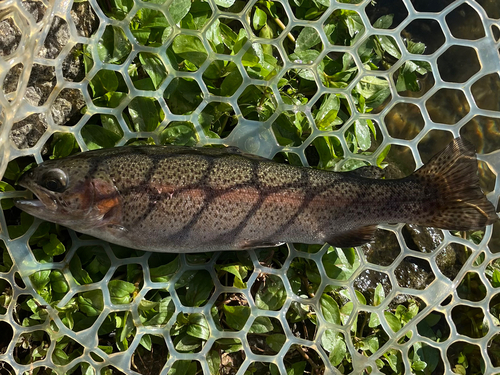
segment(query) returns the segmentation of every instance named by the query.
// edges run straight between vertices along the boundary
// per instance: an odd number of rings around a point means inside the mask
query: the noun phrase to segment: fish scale
[[[47,161],[23,176],[19,183],[33,191],[39,200],[16,202],[17,206],[34,215],[114,243],[143,250],[167,252],[190,252],[246,249],[280,244],[286,242],[317,244],[327,242],[335,246],[357,246],[370,240],[378,224],[404,222],[449,229],[465,230],[482,228],[498,219],[493,206],[485,197],[479,187],[475,155],[471,145],[457,138],[425,166],[408,177],[397,180],[372,179],[365,177],[366,171],[340,173],[286,165],[245,154],[236,149],[196,148],[168,146],[144,146],[92,151],[59,160]]]

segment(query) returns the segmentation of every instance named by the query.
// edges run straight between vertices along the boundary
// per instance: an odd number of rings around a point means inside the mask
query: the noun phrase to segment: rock
[[[80,90],[76,89],[63,89],[56,99],[51,107],[51,113],[55,124],[70,126],[76,124],[82,115],[80,111],[86,104],[84,97]]]
[[[394,272],[399,286],[401,287],[419,290],[425,289],[435,278],[434,274],[427,261],[419,258],[411,257],[406,257],[397,267]]]
[[[410,249],[426,253],[430,253],[433,251],[443,242],[444,236],[441,230],[435,228],[429,227],[425,227],[414,224],[408,224],[403,227],[403,231],[402,231],[406,244]]]
[[[24,96],[32,105],[39,106],[44,104],[55,86],[56,82],[55,68],[50,66],[46,66],[38,64],[33,64],[30,77],[28,82],[27,89]]]
[[[454,280],[456,276],[463,266],[469,255],[466,247],[462,245],[454,244],[452,243],[444,248],[438,255],[436,258],[436,263],[441,272],[450,280]]]
[[[60,53],[63,48],[67,43],[70,37],[69,30],[68,26],[66,21],[59,17],[55,16],[53,19],[51,27],[46,37],[43,48],[41,48],[38,54],[41,57],[51,59],[55,59]]]
[[[44,114],[35,113],[18,122],[14,123],[10,133],[10,137],[11,141],[15,144],[17,148],[21,149],[34,147],[38,141],[45,132],[48,126],[47,125]]]
[[[99,19],[96,14],[89,2],[74,2],[70,13],[71,17],[75,24],[79,35],[81,36],[88,37],[95,33],[99,25]]]
[[[18,63],[10,69],[8,73],[7,73],[3,83],[3,90],[5,94],[6,94],[17,91],[19,78],[22,73],[23,69],[23,65],[20,63]]]
[[[392,286],[389,277],[386,273],[375,271],[371,269],[366,269],[355,279],[353,283],[354,289],[362,293],[366,299],[366,303],[369,305],[373,305],[375,288],[376,288],[378,284],[381,284],[384,290],[384,294],[387,295],[391,292]]]
[[[0,56],[8,56],[15,52],[18,46],[21,39],[21,31],[16,25],[12,18],[6,18],[0,21]]]
[[[22,5],[34,19],[37,23],[41,21],[47,9],[43,2],[39,1],[33,1],[30,0],[26,1],[22,1]]]
[[[62,66],[63,77],[67,80],[73,82],[80,82],[85,76],[85,68],[83,60],[83,44],[76,44],[68,54],[63,61]]]
[[[367,261],[373,264],[388,266],[392,264],[394,260],[401,252],[399,243],[395,235],[391,232],[383,230],[377,230],[375,233],[374,241],[361,246]]]
[[[434,280],[435,276],[428,261],[416,257],[406,256],[396,267],[394,273],[399,286],[417,290],[423,290]],[[361,247],[368,262],[379,265],[388,266],[392,264],[401,251],[396,237],[391,231],[378,230],[375,235],[375,240]],[[407,247],[415,251],[426,253],[433,253],[444,240],[444,234],[438,229],[425,227],[412,224],[404,225],[402,231]],[[454,279],[468,257],[464,247],[453,243],[442,249],[436,258],[436,263],[441,272],[450,279]],[[373,292],[378,283],[382,284],[386,294],[392,289],[388,277],[384,273],[368,270],[360,275],[355,281],[355,286],[369,301],[373,296]],[[404,303],[410,297],[400,295],[396,303]]]
[[[414,250],[426,253],[431,253],[443,242],[444,237],[440,229],[424,227],[412,224],[408,224],[403,228],[403,233],[407,246]],[[451,243],[440,251],[436,258],[436,263],[441,272],[450,279],[453,280],[460,270],[468,257],[465,247],[457,244]]]

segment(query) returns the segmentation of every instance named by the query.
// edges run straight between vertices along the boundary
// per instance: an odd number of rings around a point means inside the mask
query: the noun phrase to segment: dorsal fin
[[[368,165],[370,166],[363,166],[348,172],[343,172],[356,176],[372,179],[379,179],[383,178],[385,174],[383,169],[380,168],[376,166],[372,166]]]
[[[252,159],[260,161],[268,161],[272,160],[270,159],[256,155],[246,152],[235,146],[228,146],[225,148],[221,149],[219,149],[224,151],[229,154],[234,154],[244,156],[245,158]]]
[[[187,154],[204,155],[214,157],[221,157],[234,155],[238,155],[249,159],[261,161],[270,161],[271,159],[248,153],[242,150],[235,146],[219,147],[192,147],[184,146],[168,145],[163,146],[134,146],[144,150],[149,153],[154,152],[164,153],[165,150],[167,150],[173,154],[179,155],[180,154]]]

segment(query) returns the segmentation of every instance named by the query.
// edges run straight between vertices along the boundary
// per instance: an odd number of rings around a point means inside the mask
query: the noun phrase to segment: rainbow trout
[[[16,206],[32,215],[116,244],[143,250],[165,252],[191,252],[247,249],[277,245],[287,242],[314,244],[328,243],[340,247],[356,246],[370,241],[378,223],[410,223],[453,230],[476,230],[494,222],[497,218],[496,210],[483,194],[479,186],[475,153],[471,145],[460,139],[456,139],[427,164],[406,178],[394,180],[369,179],[356,172],[338,173],[310,168],[291,166],[244,154],[235,149],[195,148],[171,146],[133,146],[85,152],[62,159],[46,161],[23,175],[18,183],[33,192],[38,199],[17,201]]]

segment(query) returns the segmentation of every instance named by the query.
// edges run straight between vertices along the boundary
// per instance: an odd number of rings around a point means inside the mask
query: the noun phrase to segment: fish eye
[[[66,189],[68,182],[68,178],[66,174],[62,170],[58,169],[53,169],[46,172],[43,176],[41,185],[48,190],[55,192],[62,192]]]

